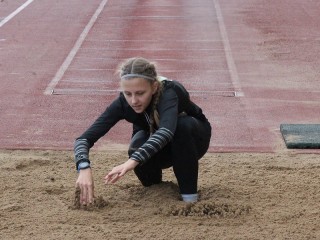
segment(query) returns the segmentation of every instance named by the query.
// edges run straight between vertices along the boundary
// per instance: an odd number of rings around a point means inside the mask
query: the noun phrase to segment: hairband
[[[143,78],[148,80],[152,80],[153,81],[157,79],[151,77],[140,74],[127,74],[122,76],[121,77],[122,81],[123,79],[125,80],[129,78]]]

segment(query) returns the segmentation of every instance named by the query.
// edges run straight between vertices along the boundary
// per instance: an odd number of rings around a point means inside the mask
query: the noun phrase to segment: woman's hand
[[[93,179],[92,172],[91,168],[86,168],[88,169],[84,169],[80,170],[80,172],[78,178],[76,182],[76,187],[79,187],[80,189],[80,203],[83,205],[85,205],[93,203],[94,199],[94,184]]]
[[[137,161],[130,159],[124,163],[115,167],[106,175],[105,180],[105,184],[114,183],[117,181],[129,171],[134,169],[139,163]]]

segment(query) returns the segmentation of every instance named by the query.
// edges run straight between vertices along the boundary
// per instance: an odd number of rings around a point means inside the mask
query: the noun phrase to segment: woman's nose
[[[133,95],[132,96],[132,100],[131,98],[132,104],[138,103],[137,102],[137,97]]]

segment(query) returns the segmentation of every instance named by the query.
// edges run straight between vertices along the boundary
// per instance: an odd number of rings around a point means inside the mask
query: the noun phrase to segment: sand
[[[131,171],[116,184],[105,186],[103,178],[112,167],[126,160],[126,152],[121,150],[95,151],[91,152],[92,165],[94,173],[96,202],[93,206],[83,207],[77,202],[75,184],[77,173],[74,166],[72,152],[52,151],[17,151],[1,150],[0,155],[1,202],[0,211],[0,239],[320,239],[320,194],[319,155],[314,154],[272,153],[265,154],[233,153],[207,153],[200,162],[199,187],[200,201],[194,204],[188,204],[180,201],[176,180],[171,169],[164,170],[164,183],[144,188]]]

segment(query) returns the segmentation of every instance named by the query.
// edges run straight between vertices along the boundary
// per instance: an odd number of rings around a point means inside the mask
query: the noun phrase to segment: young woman
[[[99,138],[103,136],[119,121],[124,119],[133,124],[133,133],[128,153],[129,157],[127,161],[113,168],[105,177],[105,184],[114,183],[132,169],[144,187],[162,183],[162,169],[172,167],[178,183],[182,200],[188,202],[194,202],[198,200],[197,188],[198,172],[198,161],[206,152],[209,146],[211,135],[211,128],[210,124],[200,108],[190,100],[189,94],[179,82],[166,79],[157,75],[156,68],[154,64],[143,58],[132,58],[125,61],[119,68],[121,93],[106,109],[87,131],[76,139],[74,149],[76,165],[79,175],[75,185],[81,189],[80,200],[84,205],[93,202],[94,188],[92,173],[89,158],[89,150]]]

